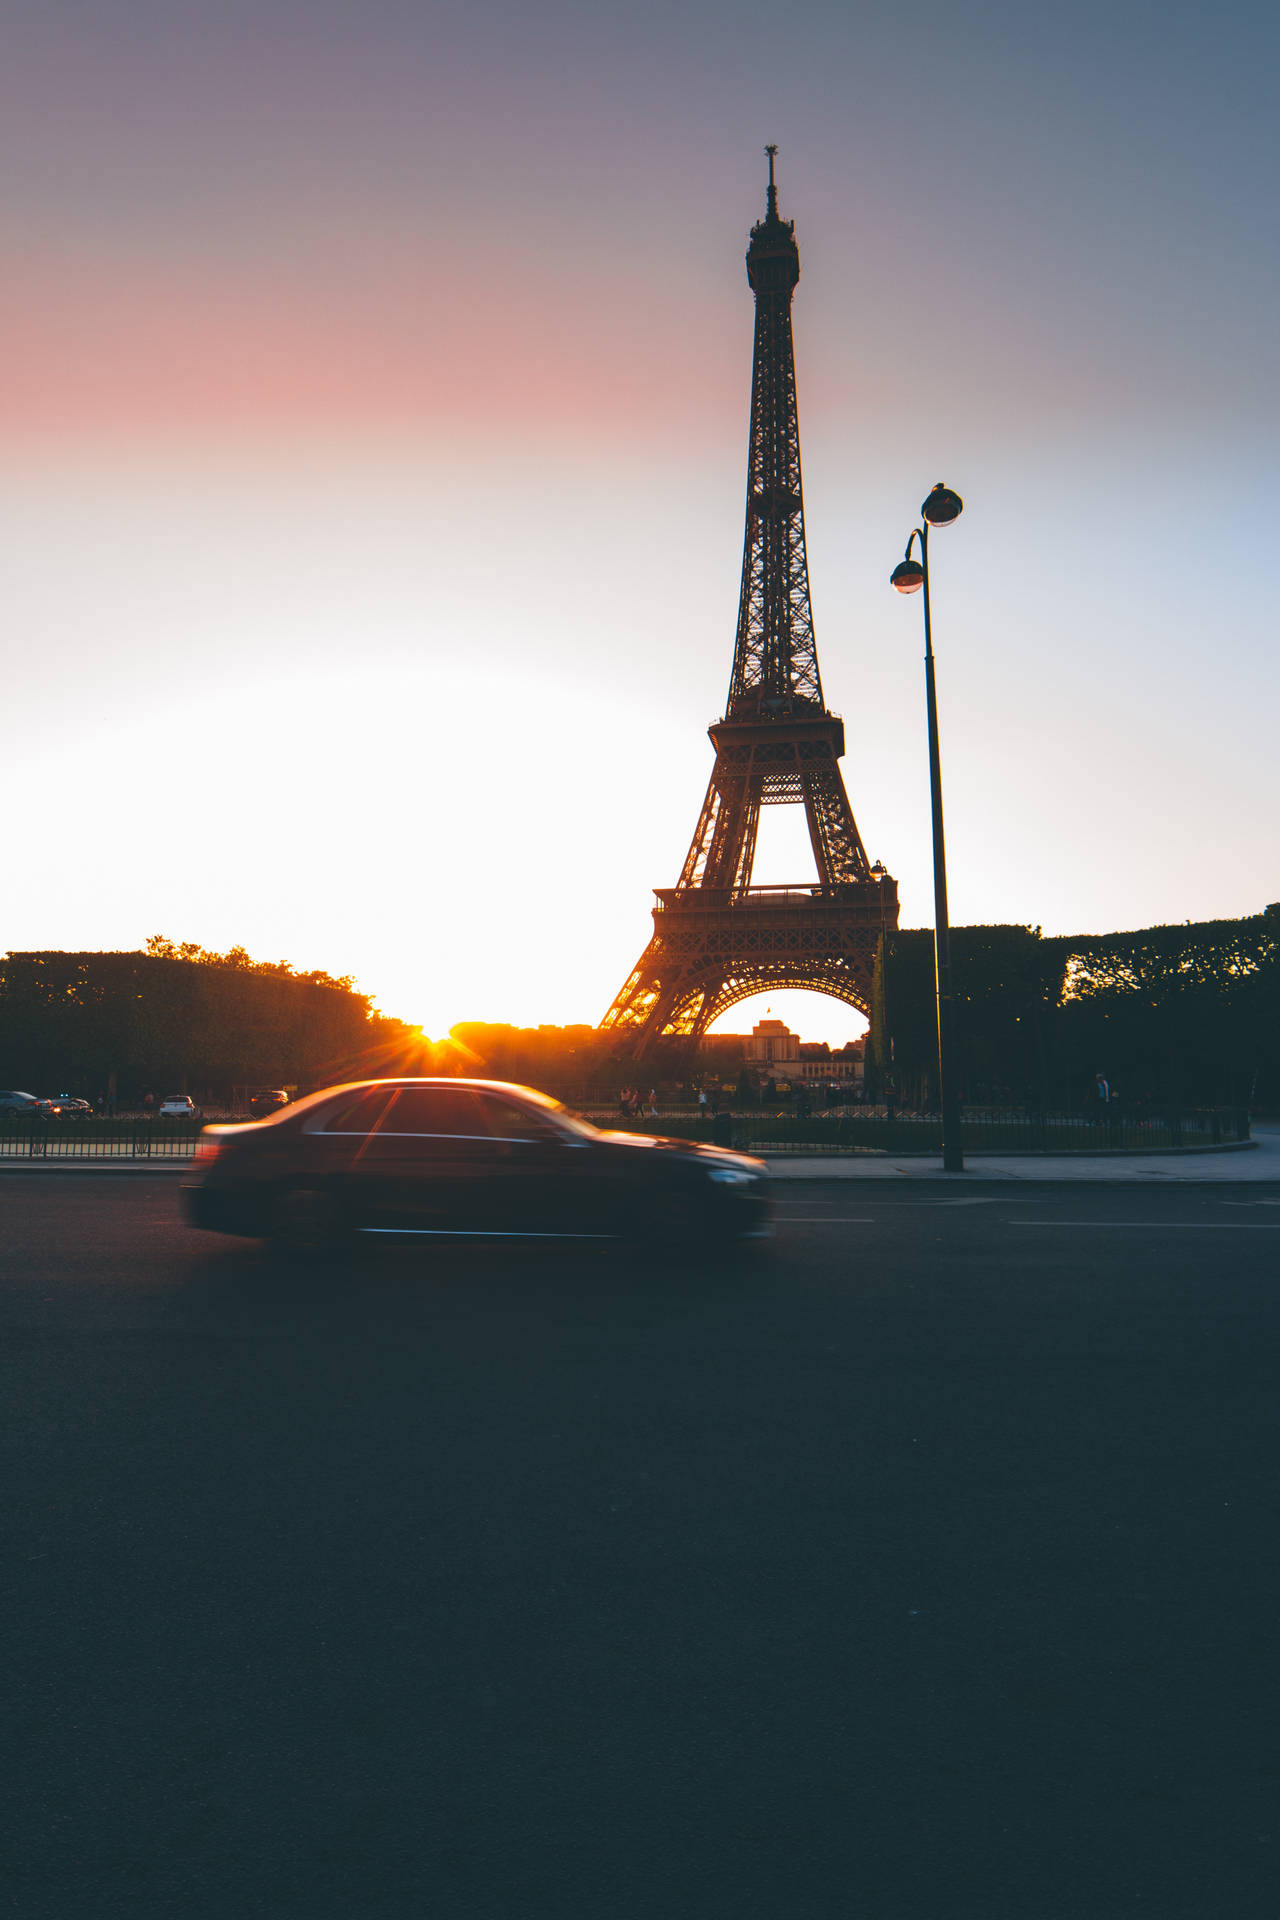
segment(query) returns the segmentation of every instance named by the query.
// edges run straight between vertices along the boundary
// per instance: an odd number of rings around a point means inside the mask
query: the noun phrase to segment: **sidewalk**
[[[772,1178],[779,1182],[795,1180],[928,1181],[964,1186],[992,1182],[1071,1182],[1148,1185],[1196,1182],[1233,1183],[1280,1182],[1280,1125],[1265,1123],[1254,1126],[1252,1142],[1228,1149],[1186,1152],[1006,1156],[981,1153],[968,1157],[963,1173],[945,1173],[940,1156],[895,1156],[890,1153],[803,1157],[798,1155],[765,1157]]]

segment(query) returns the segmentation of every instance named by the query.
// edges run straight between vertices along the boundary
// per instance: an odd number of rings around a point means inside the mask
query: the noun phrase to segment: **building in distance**
[[[757,1023],[747,1041],[746,1063],[760,1073],[806,1085],[856,1086],[862,1082],[865,1071],[865,1036],[833,1051],[827,1043],[805,1043],[780,1020],[766,1018]]]

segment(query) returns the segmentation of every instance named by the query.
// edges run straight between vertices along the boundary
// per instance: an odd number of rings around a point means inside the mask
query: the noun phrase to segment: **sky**
[[[674,884],[699,811],[730,673],[740,572],[753,308],[742,253],[763,204],[768,140],[802,255],[794,318],[810,573],[824,693],[846,724],[845,780],[868,852],[898,877],[904,926],[931,924],[932,884],[920,604],[887,588],[925,493],[939,479],[965,496],[964,518],[933,542],[933,594],[952,921],[1089,932],[1256,912],[1280,895],[1276,824],[1276,479],[1280,15],[1262,7],[1117,4],[756,5],[753,0],[434,5],[422,0],[8,0],[0,126],[8,195],[0,220],[0,550],[7,827],[0,856],[0,948],[138,948],[151,933],[353,975],[384,1009],[440,1034],[458,1020],[598,1021],[649,938],[653,887]],[[806,879],[813,869],[797,816],[768,813],[755,881]],[[864,1025],[848,1008],[808,995],[769,1002],[811,1039],[844,1040]],[[765,1006],[747,1001],[721,1023],[741,1031]]]

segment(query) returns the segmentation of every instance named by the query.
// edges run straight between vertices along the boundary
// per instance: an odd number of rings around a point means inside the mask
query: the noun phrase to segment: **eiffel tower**
[[[838,764],[845,747],[843,721],[825,706],[818,666],[809,593],[790,309],[800,270],[793,223],[779,217],[771,144],[766,216],[752,230],[745,263],[756,306],[743,568],[734,659],[725,715],[708,729],[716,758],[703,808],[676,887],[656,890],[653,937],[602,1021],[640,1059],[664,1039],[691,1050],[718,1016],[743,998],[781,988],[806,988],[835,997],[869,1015],[876,955],[883,931],[897,928],[897,882],[867,860]],[[760,808],[771,804],[804,806],[818,880],[775,887],[752,886]]]

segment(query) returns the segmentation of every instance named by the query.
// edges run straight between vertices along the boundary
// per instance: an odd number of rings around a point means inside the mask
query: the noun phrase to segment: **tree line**
[[[190,1091],[206,1105],[228,1104],[237,1086],[288,1086],[303,1091],[345,1078],[425,1071],[421,1030],[374,1012],[370,997],[356,991],[352,979],[295,970],[286,962],[255,962],[241,946],[219,953],[156,935],[141,952],[12,952],[0,961],[0,1068],[7,1086],[32,1091],[114,1096],[121,1106],[134,1105],[145,1092]]]
[[[586,1025],[528,1027],[461,1021],[435,1046],[416,1027],[376,1012],[350,979],[252,959],[241,946],[221,954],[156,935],[141,953],[19,952],[0,960],[0,1078],[35,1092],[115,1093],[123,1106],[150,1091],[190,1091],[210,1106],[246,1086],[281,1085],[305,1091],[346,1078],[434,1072],[514,1080],[561,1092],[709,1078],[736,1084],[744,1056],[741,1036],[711,1036],[692,1063],[673,1046],[634,1067],[615,1034]],[[1086,1102],[1100,1070],[1124,1100],[1280,1107],[1280,904],[1244,918],[1091,936],[1043,936],[1038,927],[960,927],[952,932],[958,1071],[966,1101],[1069,1108]],[[923,1107],[933,1104],[936,1060],[933,937],[928,929],[890,934],[876,969],[868,1050],[869,1092]]]
[[[1278,903],[1253,916],[1100,935],[1046,937],[1035,927],[999,926],[953,928],[952,949],[958,1072],[965,1099],[976,1104],[1012,1099],[1020,1104],[1068,1108],[1086,1103],[1100,1071],[1123,1101],[1280,1107],[1280,908]],[[934,1097],[936,1024],[932,931],[905,930],[889,936],[883,964],[877,966],[868,1055],[880,1090],[892,1079],[902,1098],[928,1106]]]

